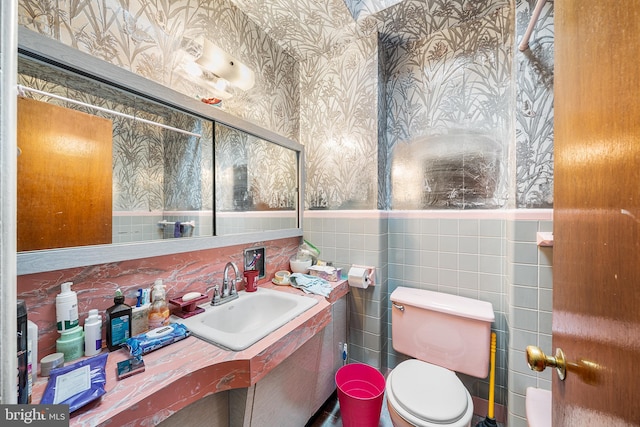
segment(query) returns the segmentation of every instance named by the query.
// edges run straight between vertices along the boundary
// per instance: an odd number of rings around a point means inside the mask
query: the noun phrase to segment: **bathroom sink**
[[[260,288],[255,292],[248,293],[240,290],[238,299],[218,306],[212,306],[208,303],[201,305],[205,312],[186,319],[172,316],[171,321],[184,324],[194,336],[211,343],[236,351],[245,349],[317,304],[317,300],[313,298],[265,288]]]

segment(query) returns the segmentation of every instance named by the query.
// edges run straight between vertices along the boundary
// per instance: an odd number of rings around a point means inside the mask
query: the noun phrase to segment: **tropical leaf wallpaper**
[[[516,81],[517,90],[515,123],[516,133],[516,189],[517,207],[525,208],[549,208],[553,206],[553,145],[554,135],[553,124],[554,28],[553,1],[548,1],[543,9],[529,43],[529,50],[515,53]],[[536,3],[536,0],[518,0],[516,12],[517,38],[516,43],[519,43],[528,25]]]
[[[206,96],[208,88],[185,75],[185,64],[201,55],[203,38],[209,39],[256,71],[256,86],[247,92],[236,90],[221,108],[305,144],[306,155],[306,207],[313,209],[392,209],[550,207],[553,202],[553,1],[548,2],[532,37],[531,49],[521,54],[515,47],[528,22],[536,0],[156,0],[109,0],[53,3],[47,0],[19,0],[19,24],[192,96]]]
[[[378,79],[378,36],[374,34],[367,38],[362,38],[349,45],[344,53],[334,58],[322,55],[303,61],[301,68],[301,142],[305,145],[306,167],[306,207],[313,209],[377,209],[378,157],[378,127],[377,118],[379,86]]]
[[[442,18],[449,12],[447,26],[442,30],[440,21],[429,24],[435,30],[430,36],[406,34],[403,38],[391,37],[385,46],[386,61],[387,121],[386,145],[391,160],[385,175],[391,179],[391,207],[395,209],[468,208],[498,208],[506,205],[508,198],[508,156],[512,132],[511,119],[512,115],[511,55],[513,41],[510,16],[513,12],[506,1],[498,9],[494,4],[486,10],[476,8],[465,12],[464,7],[432,10],[435,17]],[[448,1],[446,7],[456,2]]]
[[[554,119],[549,109],[553,99],[549,79],[532,78],[540,73],[537,55],[549,56],[543,49],[528,55],[529,61],[514,68],[516,29],[520,35],[528,23],[533,1],[477,0],[346,1],[346,8],[356,23],[349,20],[341,2],[292,0],[234,0],[238,6],[301,63],[300,140],[307,150],[307,184],[306,207],[313,209],[386,209],[548,207],[543,194],[552,195],[552,137],[547,139]],[[521,141],[523,115],[532,113],[517,108],[515,99],[534,98],[543,108],[525,130],[531,137]],[[429,153],[442,148],[445,135],[450,135],[449,154],[436,154],[435,164],[429,162]],[[547,7],[543,22],[547,36],[552,35],[552,7]],[[373,32],[379,35],[379,43],[371,41]],[[519,137],[517,148],[513,139],[517,128]],[[351,83],[352,76],[358,77],[358,86]],[[297,14],[302,10],[307,11],[301,19]],[[522,92],[535,91],[530,97]]]
[[[405,0],[396,5],[386,9],[375,15],[381,26],[380,35],[388,46],[397,45],[413,40],[419,40],[428,38],[437,31],[455,27],[474,21],[502,7],[509,6],[511,2],[506,0]]]
[[[346,49],[348,45],[355,42],[361,36],[370,34],[376,30],[376,21],[368,19],[355,21],[344,0],[276,0],[231,0],[253,21],[290,54],[300,61],[322,55],[333,57],[340,55]]]

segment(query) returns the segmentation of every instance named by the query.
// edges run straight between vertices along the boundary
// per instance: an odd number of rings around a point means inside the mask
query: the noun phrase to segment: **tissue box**
[[[328,281],[335,282],[341,279],[341,268],[337,268],[330,266],[320,266],[314,265],[309,268],[309,274],[315,276],[316,276]]]

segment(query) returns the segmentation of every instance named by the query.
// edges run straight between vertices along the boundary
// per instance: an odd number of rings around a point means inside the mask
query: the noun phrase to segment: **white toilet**
[[[421,427],[469,427],[473,416],[473,404],[470,394],[454,372],[459,372],[481,378],[487,378],[489,370],[491,325],[494,320],[494,313],[491,303],[458,296],[412,288],[399,287],[391,294],[392,308],[392,343],[395,350],[415,358],[401,363],[388,375],[385,389],[388,409],[394,427],[416,426]]]

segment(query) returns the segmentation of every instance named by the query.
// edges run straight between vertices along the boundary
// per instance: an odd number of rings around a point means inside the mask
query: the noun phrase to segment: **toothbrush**
[[[348,351],[347,350],[347,343],[344,343],[343,345],[342,358],[343,366],[346,365]]]
[[[253,258],[251,262],[248,266],[249,269],[255,269],[256,264],[259,259],[261,258],[261,254],[259,253],[254,253],[254,254]]]

